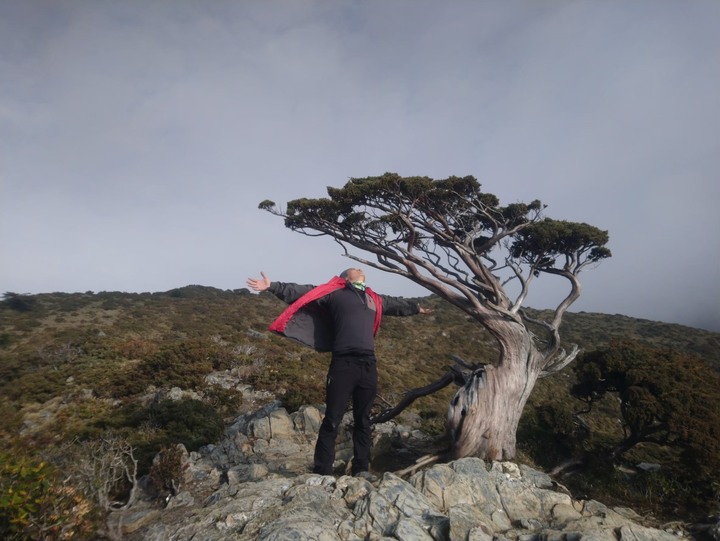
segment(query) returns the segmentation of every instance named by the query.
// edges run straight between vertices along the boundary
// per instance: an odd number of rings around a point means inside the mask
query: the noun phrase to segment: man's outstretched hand
[[[266,290],[270,287],[271,283],[270,279],[261,271],[262,278],[259,279],[255,278],[247,278],[247,285],[253,290],[257,292],[261,292]]]
[[[433,309],[424,307],[425,306],[419,305],[418,306],[418,313],[421,314],[425,315],[426,314],[431,314],[433,311]]]

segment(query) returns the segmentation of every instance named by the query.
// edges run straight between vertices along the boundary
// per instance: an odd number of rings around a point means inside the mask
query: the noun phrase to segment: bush
[[[185,471],[188,467],[186,460],[187,450],[181,445],[164,446],[154,460],[150,472],[150,476],[153,486],[160,496],[175,495],[178,493],[184,477]]]
[[[94,431],[113,430],[126,435],[132,444],[138,463],[139,476],[149,472],[153,459],[163,446],[181,443],[190,451],[197,451],[201,446],[218,441],[222,437],[224,430],[223,419],[213,407],[198,400],[184,399],[179,401],[165,400],[144,407],[132,401],[110,412],[106,412],[94,427]]]
[[[22,416],[16,405],[5,397],[0,397],[0,418],[3,422],[3,426],[0,429],[0,436],[20,433],[19,432],[22,425]]]
[[[319,404],[324,402],[325,397],[324,390],[316,386],[306,386],[294,387],[287,390],[282,399],[284,407],[291,413],[296,411],[302,406],[308,404]]]
[[[0,453],[0,538],[15,541],[32,541],[40,539],[49,541],[70,539],[77,540],[92,539],[96,526],[93,520],[94,508],[78,489],[63,483],[60,474],[47,464],[14,454]]]
[[[121,358],[130,359],[144,359],[149,357],[158,352],[158,345],[148,340],[136,338],[131,338],[118,342],[112,347]]]
[[[145,359],[139,366],[140,376],[159,386],[189,388],[201,387],[204,382],[203,377],[214,370],[228,369],[232,366],[234,357],[230,349],[208,341],[200,340],[190,340],[181,342],[165,348]]]
[[[517,435],[519,446],[523,452],[532,457],[535,462],[545,468],[550,468],[571,458],[582,454],[584,442],[589,438],[590,434],[587,427],[574,418],[571,411],[554,404],[543,404],[529,408],[524,412],[519,425]]]
[[[44,367],[25,374],[14,381],[13,384],[6,388],[7,395],[10,399],[26,403],[33,402],[43,403],[57,396],[60,396],[66,385],[67,374],[62,370],[56,370],[51,367]]]
[[[210,386],[204,391],[207,402],[219,413],[229,415],[235,415],[239,407],[243,401],[243,395],[241,391],[232,388],[226,389],[219,386]]]
[[[24,312],[32,310],[36,304],[36,299],[30,296],[18,294],[10,292],[6,292],[3,296],[2,305],[6,306],[12,310],[19,312]]]
[[[181,400],[177,401],[165,400],[151,405],[144,413],[142,421],[147,421],[160,428],[164,429],[166,441],[183,443],[189,451],[196,451],[203,445],[219,440],[224,430],[224,424],[222,419],[212,407],[198,400]]]

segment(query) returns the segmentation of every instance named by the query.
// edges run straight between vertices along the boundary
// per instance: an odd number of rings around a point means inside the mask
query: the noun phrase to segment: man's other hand
[[[247,278],[247,285],[253,290],[257,292],[261,292],[266,290],[270,287],[271,283],[270,279],[261,271],[261,279],[253,278]]]

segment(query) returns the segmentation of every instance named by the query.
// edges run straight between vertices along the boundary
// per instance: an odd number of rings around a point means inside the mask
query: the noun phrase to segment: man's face
[[[365,276],[364,272],[360,269],[355,268],[351,268],[346,271],[346,280],[349,282],[365,282]]]

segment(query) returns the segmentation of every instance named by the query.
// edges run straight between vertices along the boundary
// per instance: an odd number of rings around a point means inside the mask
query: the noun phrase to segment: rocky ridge
[[[177,494],[167,500],[164,509],[148,495],[130,509],[111,517],[124,539],[154,541],[191,540],[334,541],[388,540],[409,541],[560,541],[607,540],[676,541],[684,536],[680,530],[648,528],[641,517],[628,508],[611,508],[596,501],[575,500],[545,473],[510,462],[486,463],[474,457],[432,466],[405,479],[387,470],[375,481],[342,475],[351,456],[349,417],[344,424],[338,449],[337,476],[322,476],[309,473],[314,443],[322,415],[320,409],[308,405],[289,415],[275,400],[237,418],[227,430],[223,441],[184,455],[184,480]],[[428,444],[427,438],[419,431],[393,422],[375,426],[374,463]]]

